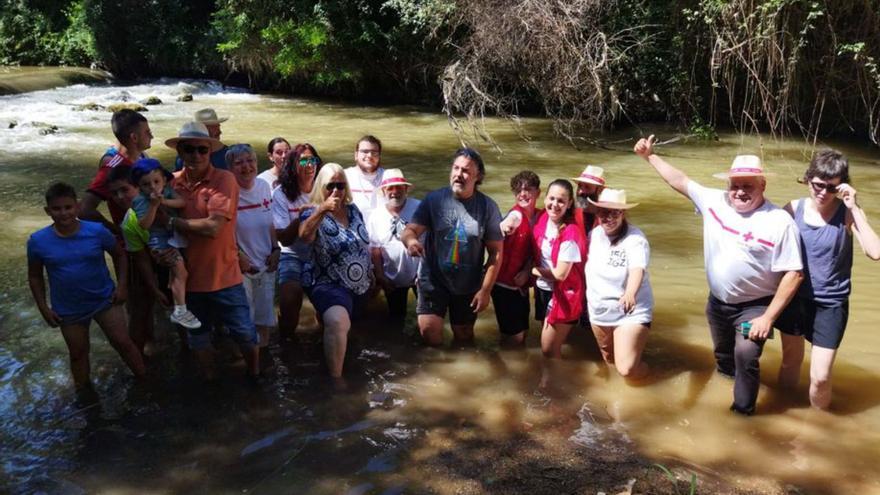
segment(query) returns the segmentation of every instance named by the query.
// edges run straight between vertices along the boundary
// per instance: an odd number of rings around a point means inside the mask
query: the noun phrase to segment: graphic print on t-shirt
[[[461,219],[457,219],[454,227],[447,235],[444,240],[449,241],[449,253],[445,258],[445,267],[453,269],[457,269],[461,268],[461,256],[467,251],[468,245],[467,231]]]
[[[608,262],[608,266],[615,267],[623,267],[627,266],[627,260],[626,251],[623,249],[612,249],[609,253]]]

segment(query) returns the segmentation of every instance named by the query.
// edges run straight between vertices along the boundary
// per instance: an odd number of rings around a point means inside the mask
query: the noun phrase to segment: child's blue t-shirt
[[[51,225],[32,234],[27,243],[27,252],[28,260],[38,260],[44,265],[48,274],[51,307],[62,319],[71,320],[78,315],[90,315],[109,303],[114,290],[114,285],[108,270],[104,253],[113,249],[117,242],[113,234],[100,223],[80,220],[79,232],[69,237],[61,237],[56,233]]]
[[[156,222],[149,228],[150,240],[162,239],[162,245],[152,245],[153,248],[167,247],[167,241],[171,235],[171,231],[164,225],[160,225]],[[147,214],[150,204],[150,198],[142,192],[132,200],[132,207],[138,219],[142,218]],[[170,185],[166,185],[162,192],[163,199],[171,199],[176,197],[174,192]],[[166,208],[165,210],[168,215],[173,217],[177,217],[177,210],[173,208]]]

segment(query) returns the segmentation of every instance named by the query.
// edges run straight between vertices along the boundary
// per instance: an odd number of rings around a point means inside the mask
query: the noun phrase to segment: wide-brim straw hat
[[[199,122],[186,122],[181,128],[177,137],[166,140],[164,145],[176,150],[179,143],[189,140],[201,140],[210,142],[212,152],[219,150],[225,146],[221,141],[210,136],[205,125]]]
[[[386,169],[383,174],[383,178],[379,186],[381,188],[398,185],[404,185],[410,187],[414,186],[406,180],[401,170],[396,168],[391,169]]]
[[[622,189],[614,189],[606,188],[601,192],[597,201],[588,198],[588,201],[592,204],[598,207],[608,209],[629,209],[639,205],[639,203],[627,203],[626,191]]]
[[[592,184],[604,187],[606,183],[604,177],[604,169],[598,166],[588,165],[580,175],[580,176],[571,178],[573,181]]]
[[[202,123],[206,125],[215,125],[219,124],[228,120],[229,117],[219,118],[215,110],[211,108],[207,108],[196,111],[194,114],[193,120]]]
[[[773,172],[765,172],[762,160],[757,155],[737,155],[734,159],[728,171],[713,174],[713,177],[721,179],[727,179],[741,177],[763,177],[775,175]]]

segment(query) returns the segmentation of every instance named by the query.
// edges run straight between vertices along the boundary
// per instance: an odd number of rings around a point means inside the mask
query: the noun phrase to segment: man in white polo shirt
[[[728,171],[714,176],[727,180],[727,190],[705,188],[653,153],[654,135],[640,139],[633,149],[635,153],[645,159],[670,186],[693,202],[702,215],[703,225],[705,267],[710,290],[706,311],[714,346],[717,369],[721,374],[734,377],[734,400],[730,410],[749,415],[754,412],[760,383],[759,362],[765,340],[770,337],[773,324],[794,295],[803,278],[798,229],[788,214],[765,199],[766,178],[760,158],[752,155],[737,156]]]
[[[371,212],[384,203],[379,187],[383,178],[384,170],[380,165],[381,159],[382,145],[379,139],[371,135],[366,135],[358,140],[354,154],[355,166],[345,169],[346,178],[349,185],[354,203],[363,215],[364,221],[368,222]]]
[[[409,254],[400,237],[420,203],[417,199],[407,197],[412,184],[405,179],[400,169],[387,169],[384,174],[380,189],[385,201],[384,207],[380,206],[373,211],[367,224],[370,241],[372,259],[377,285],[384,290],[390,317],[396,322],[402,322],[406,315],[408,292],[415,289],[420,259]]]

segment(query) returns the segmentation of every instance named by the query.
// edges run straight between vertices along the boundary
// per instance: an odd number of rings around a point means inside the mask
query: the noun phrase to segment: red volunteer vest
[[[566,322],[578,319],[582,313],[585,296],[585,287],[584,268],[587,252],[582,226],[577,222],[567,225],[551,243],[551,263],[555,267],[558,261],[559,250],[562,243],[568,241],[574,241],[578,247],[582,261],[574,264],[565,280],[555,281],[553,285],[552,308],[547,315],[547,322],[551,324]],[[533,249],[537,259],[540,254],[549,218],[545,211],[541,215],[533,229]]]

